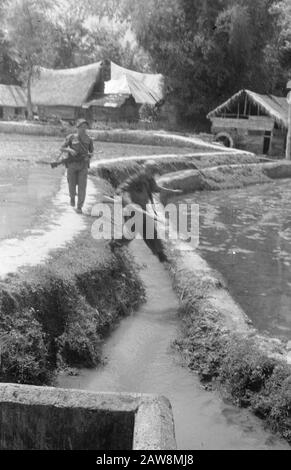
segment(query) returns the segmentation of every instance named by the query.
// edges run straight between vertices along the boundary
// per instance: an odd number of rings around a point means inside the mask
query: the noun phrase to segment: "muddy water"
[[[37,221],[37,217],[51,201],[52,197],[59,189],[63,169],[59,168],[53,171],[48,165],[37,164],[37,160],[47,160],[51,153],[56,150],[59,144],[58,140],[54,138],[43,138],[28,136],[18,136],[10,135],[0,135],[0,240],[22,233],[36,225]]]
[[[61,376],[58,385],[62,387],[86,389],[96,391],[153,393],[165,395],[170,399],[173,407],[177,441],[179,449],[282,449],[290,447],[264,430],[261,422],[247,412],[239,410],[231,405],[224,402],[217,394],[203,390],[196,376],[181,365],[178,356],[171,347],[172,341],[177,337],[179,326],[177,317],[178,301],[173,291],[168,274],[163,267],[149,252],[142,241],[134,241],[132,247],[137,261],[141,264],[146,262],[141,271],[141,275],[147,290],[147,302],[132,316],[123,320],[104,345],[105,365],[95,370],[83,370],[78,377]]]
[[[200,251],[205,259],[222,273],[227,281],[231,293],[239,303],[259,330],[286,339],[291,340],[291,184],[290,180],[278,181],[272,183],[248,187],[243,189],[212,192],[195,193],[187,198],[187,202],[194,202],[200,205]]]

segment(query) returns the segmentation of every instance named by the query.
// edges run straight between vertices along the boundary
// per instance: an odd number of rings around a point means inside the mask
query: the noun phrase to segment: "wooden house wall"
[[[212,133],[216,135],[221,132],[225,132],[231,135],[234,141],[235,146],[241,149],[250,151],[258,154],[262,154],[264,149],[265,133],[267,132],[271,132],[271,143],[268,155],[273,156],[283,156],[285,151],[285,141],[286,131],[283,129],[276,129],[275,122],[271,117],[263,116],[249,116],[249,118],[241,119],[217,117],[211,118],[212,124]]]
[[[131,122],[133,121],[137,121],[139,117],[138,111],[138,107],[135,103],[134,105],[130,103],[126,103],[118,108],[99,106],[92,106],[90,110],[90,116],[91,120],[96,121],[108,122],[112,121],[114,122],[123,121],[127,121]]]
[[[273,131],[272,140],[272,146],[270,154],[272,156],[285,156],[286,144],[287,134],[287,130],[285,129],[276,129],[276,127]]]
[[[38,113],[41,120],[43,120],[54,117],[64,120],[69,120],[67,121],[75,120],[78,116],[78,108],[71,106],[38,106]]]
[[[236,129],[249,130],[249,129],[261,131],[271,131],[274,127],[274,119],[269,117],[261,116],[250,116],[244,119],[240,118],[236,119],[237,118],[219,117],[215,117],[211,119],[213,127],[216,128],[224,128],[225,130],[230,129]]]
[[[19,119],[21,118],[24,119],[26,118],[26,108],[5,107],[4,107],[0,106],[0,119],[5,120],[12,120],[16,118]]]

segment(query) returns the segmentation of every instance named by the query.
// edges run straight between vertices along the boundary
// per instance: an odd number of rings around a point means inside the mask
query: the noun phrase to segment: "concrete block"
[[[176,448],[173,417],[170,403],[166,398],[152,395],[95,393],[77,390],[68,390],[49,387],[40,387],[11,384],[0,384],[0,450],[29,450],[33,449],[46,450],[117,450],[146,449],[169,450]]]

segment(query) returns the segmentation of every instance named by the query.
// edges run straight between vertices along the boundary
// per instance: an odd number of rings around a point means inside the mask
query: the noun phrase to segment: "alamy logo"
[[[101,203],[94,205],[91,215],[96,218],[91,230],[93,238],[99,240],[121,240],[143,239],[179,240],[183,242],[184,249],[197,247],[199,244],[199,205],[195,204],[181,203],[170,203],[166,207],[157,205],[147,204],[144,208],[135,204],[124,206],[120,197],[116,197],[109,203]]]

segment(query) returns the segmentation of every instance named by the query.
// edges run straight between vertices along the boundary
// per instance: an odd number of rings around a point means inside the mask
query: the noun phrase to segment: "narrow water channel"
[[[105,365],[95,370],[82,370],[78,377],[60,376],[58,386],[65,388],[76,388],[94,391],[150,393],[166,395],[170,400],[173,407],[178,448],[191,450],[206,449],[289,449],[289,446],[270,433],[265,431],[261,422],[245,410],[240,410],[224,402],[217,393],[207,392],[202,388],[196,375],[181,365],[178,355],[170,346],[178,334],[179,324],[177,317],[178,300],[172,289],[171,282],[168,274],[158,260],[152,256],[142,241],[133,241],[132,248],[137,262],[142,266],[141,275],[147,291],[147,302],[133,315],[123,320],[103,346]]]

